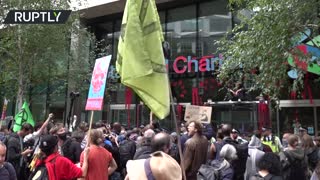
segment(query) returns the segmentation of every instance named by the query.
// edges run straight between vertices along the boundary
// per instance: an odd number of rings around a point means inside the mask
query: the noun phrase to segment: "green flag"
[[[19,131],[24,123],[28,123],[32,125],[33,127],[35,124],[35,122],[34,121],[28,105],[25,101],[21,109],[17,115],[16,113],[14,120],[15,118],[15,123],[13,127],[13,131],[15,132]]]
[[[118,47],[118,55],[116,64],[117,70],[121,77],[121,82],[125,85],[133,89],[157,117],[161,119],[165,118],[170,112],[170,105],[168,78],[165,63],[162,47],[163,35],[158,13],[156,7],[155,0],[127,0],[122,21],[121,34]]]

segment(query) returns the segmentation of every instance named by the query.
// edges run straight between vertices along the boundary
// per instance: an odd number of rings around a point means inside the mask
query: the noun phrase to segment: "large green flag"
[[[28,123],[32,125],[33,127],[35,124],[35,122],[34,121],[28,105],[27,102],[24,102],[22,107],[18,114],[16,114],[14,120],[15,118],[15,123],[13,127],[13,131],[15,132],[19,131],[24,123]]]
[[[118,55],[116,65],[117,70],[121,77],[121,80],[123,84],[133,89],[157,117],[161,119],[165,118],[170,113],[170,104],[168,78],[166,70],[165,62],[162,47],[162,43],[163,39],[162,30],[155,2],[154,0],[127,0],[122,21],[121,34],[118,47]]]

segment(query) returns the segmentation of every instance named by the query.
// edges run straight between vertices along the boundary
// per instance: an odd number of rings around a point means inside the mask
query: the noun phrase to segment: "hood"
[[[261,140],[254,135],[254,137],[253,135],[249,143],[248,147],[250,148],[254,148],[262,150],[263,148],[261,141]]]
[[[297,149],[293,150],[288,150],[286,151],[289,155],[295,159],[302,160],[304,160],[305,156],[304,150],[300,149]]]
[[[225,169],[230,167],[230,164],[227,160],[223,159],[221,160],[215,160],[210,163],[210,164],[214,169],[218,170]]]

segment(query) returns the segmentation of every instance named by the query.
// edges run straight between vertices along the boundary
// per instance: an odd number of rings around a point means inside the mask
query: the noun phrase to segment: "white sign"
[[[211,121],[212,107],[204,106],[187,105],[186,108],[184,120],[185,118],[185,121],[198,120],[202,123],[207,123],[208,125]]]

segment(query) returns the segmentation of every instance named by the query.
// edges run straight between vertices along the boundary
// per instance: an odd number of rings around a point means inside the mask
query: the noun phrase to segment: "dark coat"
[[[14,168],[10,163],[6,162],[5,162],[3,167],[0,168],[0,179],[3,180],[17,180],[17,178],[16,173]]]
[[[133,158],[134,160],[141,159],[145,159],[149,158],[151,153],[152,153],[151,142],[151,140],[145,140],[142,144],[136,151]]]

